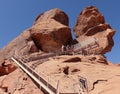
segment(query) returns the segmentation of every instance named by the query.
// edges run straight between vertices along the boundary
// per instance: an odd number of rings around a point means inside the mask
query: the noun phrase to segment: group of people
[[[62,45],[61,49],[62,53],[67,54],[68,54],[73,51],[73,50],[72,46],[68,45],[67,46],[63,45]]]

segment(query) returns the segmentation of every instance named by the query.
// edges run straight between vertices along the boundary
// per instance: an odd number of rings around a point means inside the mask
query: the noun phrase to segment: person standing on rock
[[[63,44],[61,48],[63,54],[66,54],[66,48]]]

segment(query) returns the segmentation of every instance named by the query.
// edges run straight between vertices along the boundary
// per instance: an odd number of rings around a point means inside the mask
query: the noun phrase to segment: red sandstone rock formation
[[[62,83],[60,87],[64,89],[62,90],[69,89],[65,91],[71,91],[71,89],[73,85],[71,84],[76,84],[80,76],[87,78],[88,84],[88,89],[90,94],[118,94],[120,93],[119,86],[120,78],[119,73],[120,75],[120,71],[119,65],[117,66],[111,63],[107,62],[106,58],[101,55],[96,55],[84,56],[80,55],[74,56],[69,56],[65,55],[67,56],[60,56],[52,58],[46,62],[41,64],[35,67],[35,71],[39,73],[42,72],[44,73],[50,78],[56,82],[60,79]],[[56,50],[60,50],[62,44],[66,45],[70,43],[72,39],[70,30],[71,31],[68,25],[69,23],[68,16],[62,11],[58,9],[55,9],[48,11],[39,15],[36,19],[32,27],[31,27],[27,30],[26,30],[2,49],[0,49],[0,58],[1,60],[8,59],[14,55],[16,54],[23,57],[28,59],[30,58],[34,60],[34,61],[29,62],[28,66],[32,65],[34,63],[39,61],[39,56],[37,59],[37,54],[41,54],[41,52],[38,53],[39,49],[40,50],[47,52],[52,51],[52,52],[56,52]],[[81,13],[78,18],[75,26],[74,29],[78,41],[83,41],[91,37],[94,37],[98,39],[100,47],[104,49],[100,50],[100,54],[106,53],[106,52],[110,51],[113,45],[113,41],[112,38],[114,34],[114,30],[110,27],[110,25],[105,23],[104,17],[101,15],[96,7],[91,6],[86,8],[81,12]],[[5,75],[0,77],[0,94],[34,94],[43,94],[31,79],[24,73],[18,68],[16,70],[16,66],[7,60],[5,65],[1,63],[4,61],[0,61],[1,66],[0,67],[0,75]],[[44,79],[48,80],[48,77]]]
[[[59,50],[61,50],[61,46],[63,45],[67,45],[72,39],[71,35],[71,31],[69,27],[68,26],[69,22],[68,20],[68,16],[62,11],[58,9],[53,9],[51,10],[50,10],[44,13],[39,16],[38,17],[35,21],[34,25],[30,28],[32,38],[37,46],[39,48],[44,51],[49,52],[55,52]]]
[[[4,61],[0,61],[0,63],[2,63],[0,66],[0,76],[6,75],[16,70],[17,69],[17,65],[16,67],[15,65],[12,61],[8,60],[2,60]]]
[[[105,23],[105,21],[103,15],[101,15],[101,14],[96,7],[92,6],[89,6],[87,7],[82,11],[78,17],[75,25],[74,28],[75,35],[77,36],[78,40],[79,41],[87,39],[89,37],[93,37],[97,38],[99,42],[99,46],[103,48],[103,50],[99,51],[101,52],[98,52],[103,54],[107,52],[111,51],[112,47],[113,47],[114,43],[112,38],[115,32],[110,26],[109,24]]]
[[[59,9],[53,9],[39,15],[36,19],[32,27],[27,30],[26,30],[16,38],[13,40],[6,46],[2,49],[0,51],[0,58],[8,58],[12,56],[16,53],[20,55],[26,55],[37,51],[40,50],[47,52],[53,52],[60,51],[62,45],[66,45],[70,43],[71,43],[72,38],[71,35],[71,31],[68,25],[69,23],[68,17],[64,12]],[[103,54],[111,50],[114,43],[112,38],[114,34],[114,30],[110,27],[110,25],[105,23],[104,18],[99,12],[97,8],[92,6],[88,6],[90,7],[85,8],[80,14],[77,20],[75,27],[74,28],[75,34],[78,38],[76,39],[81,42],[91,37],[98,39],[99,44],[99,48],[103,48],[100,50],[96,50],[93,52],[96,52],[100,54]]]
[[[49,20],[47,19],[52,19],[56,20],[56,21],[61,23],[62,24],[66,25],[67,27],[69,25],[69,21],[68,17],[66,13],[57,8],[53,9],[52,9],[44,13],[41,13],[36,19],[34,23],[34,24],[38,24],[39,22]]]

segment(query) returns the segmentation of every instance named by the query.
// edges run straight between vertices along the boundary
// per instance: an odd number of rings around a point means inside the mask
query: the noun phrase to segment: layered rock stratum
[[[103,55],[110,51],[114,45],[114,42],[112,38],[115,32],[110,25],[106,23],[104,18],[97,8],[93,6],[88,6],[80,13],[76,21],[74,28],[74,32],[77,38],[74,40],[72,39],[71,30],[69,26],[69,19],[66,13],[61,10],[56,8],[40,14],[35,20],[32,26],[28,29],[24,31],[17,37],[10,42],[4,47],[0,51],[0,94],[47,94],[43,89],[40,90],[38,85],[23,71],[13,62],[10,58],[16,55],[28,61],[26,64],[45,79],[53,86],[56,87],[58,81],[59,81],[60,91],[63,92],[78,92],[79,81],[81,77],[85,78],[87,82],[87,91],[91,94],[120,94],[119,86],[120,78],[120,66],[107,61],[107,58]],[[64,55],[60,54],[62,45],[73,45],[73,43],[78,42],[83,43],[88,41],[88,39],[97,39],[99,46],[93,49],[88,49],[94,53],[86,55],[79,54],[75,55]],[[83,92],[82,94],[87,94]]]

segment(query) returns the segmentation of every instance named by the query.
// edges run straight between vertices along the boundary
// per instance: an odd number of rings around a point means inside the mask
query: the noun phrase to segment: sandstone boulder
[[[69,25],[69,21],[68,17],[66,13],[57,8],[53,9],[52,9],[44,13],[41,13],[36,19],[34,23],[34,24],[38,24],[39,22],[48,20],[49,19],[53,19],[57,21],[57,22],[61,22],[60,23],[68,26]]]
[[[61,50],[61,46],[63,45],[67,45],[72,39],[71,35],[71,31],[69,27],[68,26],[69,22],[68,24],[68,16],[62,11],[58,9],[53,9],[51,10],[50,10],[39,16],[38,17],[35,22],[33,26],[30,29],[32,38],[39,49],[46,52],[55,52]]]
[[[0,76],[6,75],[12,72],[17,69],[17,65],[16,67],[14,63],[13,65],[13,62],[9,60],[3,60],[3,62],[0,62],[1,63],[2,63],[0,66]]]
[[[82,41],[86,40],[87,38],[92,37],[96,38],[98,41],[99,47],[102,47],[103,49],[104,50],[100,50],[99,53],[104,54],[107,52],[111,51],[112,48],[114,44],[114,42],[112,38],[115,32],[111,27],[109,24],[105,23],[104,17],[101,14],[96,7],[92,6],[89,6],[87,7],[82,11],[78,17],[75,25],[74,28],[75,35],[76,35],[78,39],[77,40],[81,42]]]
[[[8,44],[7,46],[3,47],[0,51],[0,58],[2,59],[9,58],[16,54],[20,56],[21,56],[36,52],[40,50],[47,52],[53,51],[51,52],[56,52],[56,50],[61,50],[61,45],[65,45],[69,43],[72,39],[71,35],[71,31],[69,27],[68,26],[69,22],[68,17],[64,12],[59,9],[55,8],[55,9],[50,10],[44,13],[39,15],[36,19],[33,25],[33,26],[26,30],[13,40],[9,43]]]

